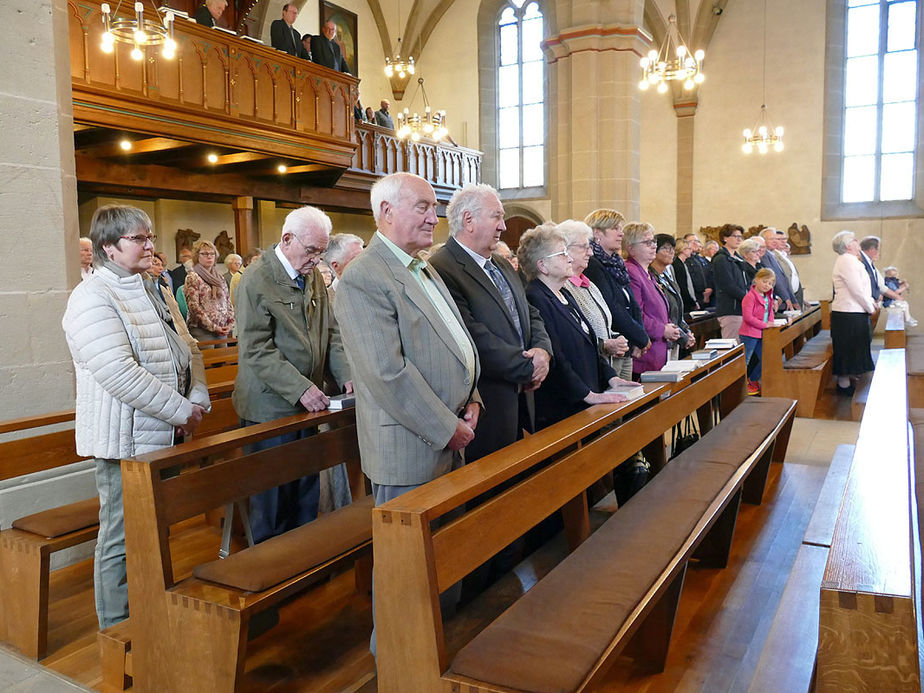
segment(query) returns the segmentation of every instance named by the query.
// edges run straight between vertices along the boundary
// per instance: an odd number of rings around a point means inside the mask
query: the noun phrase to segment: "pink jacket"
[[[763,330],[772,326],[773,315],[772,302],[773,304],[772,291],[766,294],[759,293],[753,285],[742,301],[742,313],[743,321],[738,335],[757,338],[761,338]],[[764,321],[765,314],[769,316],[769,322]]]

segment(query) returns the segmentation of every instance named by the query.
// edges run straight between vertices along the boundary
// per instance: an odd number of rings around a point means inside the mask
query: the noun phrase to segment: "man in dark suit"
[[[523,287],[515,271],[507,261],[493,253],[505,228],[503,207],[494,189],[487,184],[469,185],[455,192],[447,208],[447,216],[451,236],[445,245],[430,258],[430,262],[445,282],[476,345],[482,368],[478,389],[489,415],[482,418],[474,439],[466,450],[466,462],[470,462],[512,443],[521,437],[523,429],[533,431],[533,392],[548,374],[551,351],[551,344],[539,314],[527,301]]]
[[[197,9],[194,15],[194,18],[198,24],[213,28],[227,7],[227,0],[206,0],[204,4]]]
[[[314,62],[335,70],[346,73],[351,73],[350,69],[342,55],[339,44],[334,39],[336,32],[336,25],[329,19],[322,28],[322,35],[311,36],[311,55]]]
[[[301,42],[301,38],[298,31],[294,29],[293,24],[298,14],[298,10],[293,3],[288,3],[283,6],[282,19],[274,20],[271,25],[271,46],[296,57],[310,60],[310,55]]]

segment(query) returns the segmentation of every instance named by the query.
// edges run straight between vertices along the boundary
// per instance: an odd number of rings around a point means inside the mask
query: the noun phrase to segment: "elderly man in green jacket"
[[[321,210],[308,206],[290,212],[284,223],[280,242],[251,264],[237,286],[235,310],[238,329],[238,371],[232,403],[244,426],[268,421],[306,411],[321,411],[329,405],[329,398],[321,389],[327,371],[346,392],[352,392],[349,370],[322,275],[316,268],[327,246],[333,223]],[[313,475],[250,497],[250,523],[256,543],[316,519],[318,512],[319,486],[318,475]],[[277,437],[258,444],[251,451],[275,446],[302,437],[302,432]]]

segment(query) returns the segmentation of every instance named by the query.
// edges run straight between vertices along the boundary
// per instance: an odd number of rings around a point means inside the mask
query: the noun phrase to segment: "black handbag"
[[[692,415],[687,415],[683,421],[678,423],[672,428],[671,449],[671,455],[670,459],[672,459],[696,443],[699,439],[699,433]]]

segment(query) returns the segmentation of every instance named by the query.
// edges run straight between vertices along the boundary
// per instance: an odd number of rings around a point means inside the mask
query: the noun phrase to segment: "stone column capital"
[[[548,61],[551,63],[579,52],[628,51],[642,57],[652,44],[652,37],[640,27],[614,24],[606,25],[599,24],[570,27],[545,40],[542,45]]]

